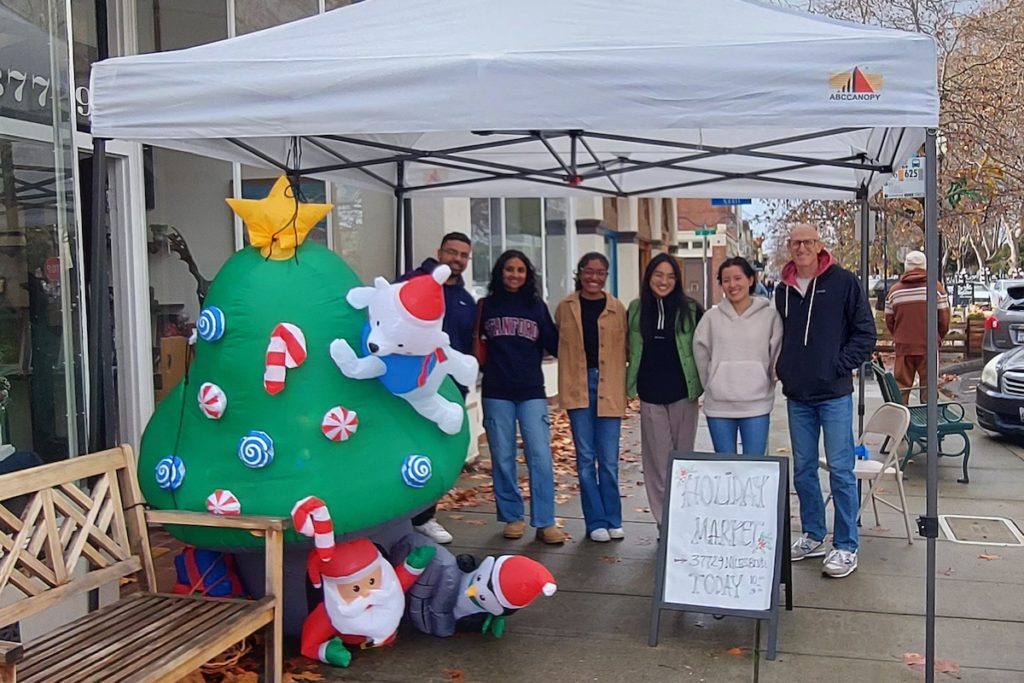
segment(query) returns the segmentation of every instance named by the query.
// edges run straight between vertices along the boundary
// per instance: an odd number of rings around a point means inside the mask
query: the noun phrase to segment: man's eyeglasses
[[[608,271],[603,269],[599,270],[595,269],[585,268],[581,270],[581,274],[587,276],[591,277],[604,278],[608,276]]]
[[[794,250],[798,249],[802,247],[809,249],[820,241],[817,239],[803,239],[799,240],[789,240],[788,245],[790,249]]]
[[[449,247],[441,249],[442,252],[450,257],[455,258],[460,258],[466,260],[470,259],[471,253],[467,251],[461,251]]]

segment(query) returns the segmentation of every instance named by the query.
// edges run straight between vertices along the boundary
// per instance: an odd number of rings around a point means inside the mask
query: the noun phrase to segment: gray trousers
[[[650,509],[657,523],[661,525],[666,479],[670,452],[674,450],[693,451],[698,421],[698,402],[684,399],[673,403],[663,405],[640,402],[641,433],[641,452],[645,486]]]

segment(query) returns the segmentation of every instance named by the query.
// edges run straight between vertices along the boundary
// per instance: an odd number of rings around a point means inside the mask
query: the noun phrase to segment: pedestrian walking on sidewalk
[[[908,403],[912,387],[918,383],[921,403],[926,402],[926,381],[928,365],[927,350],[927,262],[925,254],[919,251],[910,251],[905,258],[905,270],[899,282],[890,289],[885,302],[885,320],[887,328],[893,336],[895,348],[895,358],[893,374],[902,391],[904,403]],[[941,283],[937,283],[938,336],[940,343],[949,330],[950,313],[948,299]]]
[[[493,268],[487,296],[479,302],[476,354],[483,370],[482,383],[483,426],[488,437],[498,520],[507,523],[502,534],[509,539],[520,539],[525,533],[524,504],[518,485],[516,423],[523,438],[523,448],[529,474],[530,496],[530,524],[537,529],[537,538],[545,543],[562,544],[567,536],[554,525],[554,480],[548,408],[541,364],[545,352],[557,357],[559,335],[546,305],[539,296],[535,268],[525,254],[517,250],[508,250],[499,257]]]
[[[626,410],[626,311],[621,302],[604,290],[610,263],[602,253],[589,252],[579,260],[576,276],[576,290],[561,301],[556,309],[555,320],[559,332],[558,367],[559,403],[568,412],[576,453],[576,461],[586,533],[592,541],[601,542],[624,538],[618,472],[621,419]]]
[[[816,225],[796,224],[791,229],[787,243],[791,259],[784,268],[774,301],[783,318],[783,339],[776,372],[788,401],[788,416],[794,467],[794,485],[799,499],[802,535],[792,546],[792,561],[824,556],[823,574],[836,578],[846,577],[857,569],[859,499],[854,471],[855,460],[853,430],[852,372],[869,359],[876,339],[873,315],[862,287],[855,276],[838,265],[822,243]],[[827,550],[824,541],[827,532],[824,503],[819,479],[819,438],[823,432],[834,510],[833,549]]]
[[[702,306],[684,293],[680,269],[676,259],[666,254],[658,254],[649,263],[642,278],[640,298],[631,302],[627,314],[629,334],[629,363],[627,375],[627,394],[640,397],[642,464],[647,495],[651,512],[660,528],[669,455],[672,450],[693,451],[698,419],[698,402],[702,389],[693,354],[693,334],[703,314]]]
[[[775,387],[774,373],[782,338],[782,318],[769,299],[755,295],[756,274],[749,262],[740,256],[724,260],[718,270],[717,279],[726,297],[705,314],[697,326],[694,341],[694,355],[704,392],[703,406],[715,451],[719,453],[737,453],[737,432],[741,437],[743,455],[762,455],[766,453],[771,410],[774,403]]]
[[[472,296],[465,287],[463,274],[468,266],[471,255],[471,243],[469,237],[460,232],[451,232],[443,236],[435,258],[428,258],[417,268],[403,275],[399,280],[405,280],[415,276],[429,274],[439,265],[447,265],[452,272],[443,287],[445,310],[443,321],[443,330],[449,337],[452,348],[466,354],[472,353],[473,337],[475,328],[476,306]],[[436,502],[410,519],[414,530],[441,544],[450,543],[454,538],[436,519]],[[456,384],[464,400],[469,388]]]

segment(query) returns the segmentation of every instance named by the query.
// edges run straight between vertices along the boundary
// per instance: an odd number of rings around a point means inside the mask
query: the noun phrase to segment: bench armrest
[[[0,667],[7,666],[12,666],[23,660],[23,648],[22,644],[10,641],[0,640]]]
[[[186,511],[168,510],[147,510],[144,514],[148,523],[194,526],[198,526],[263,531],[284,531],[290,524],[290,519],[277,517],[261,516],[228,516]]]
[[[965,409],[963,405],[957,402],[940,402],[938,405],[940,416],[948,422],[960,422],[964,420],[965,414]],[[956,416],[957,408],[959,413]]]

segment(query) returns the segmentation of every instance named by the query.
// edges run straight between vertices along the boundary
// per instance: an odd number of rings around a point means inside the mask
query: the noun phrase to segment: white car
[[[1024,286],[1024,279],[999,279],[991,282],[989,286],[991,308],[996,309],[1005,297],[1009,287],[1020,287]]]

